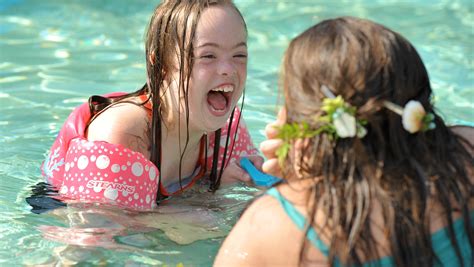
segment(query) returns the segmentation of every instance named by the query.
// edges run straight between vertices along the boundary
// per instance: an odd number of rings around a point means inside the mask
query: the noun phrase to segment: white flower
[[[336,130],[337,134],[340,138],[353,137],[356,135],[356,121],[355,117],[345,112],[339,112],[333,119],[333,124]]]
[[[423,107],[420,102],[414,100],[410,100],[405,106],[403,110],[402,119],[402,124],[405,130],[406,130],[410,133],[415,133],[419,131],[420,131],[423,126],[423,119],[426,114],[426,113]]]

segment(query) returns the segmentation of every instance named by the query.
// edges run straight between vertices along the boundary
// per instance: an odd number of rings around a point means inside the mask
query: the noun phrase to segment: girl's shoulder
[[[148,145],[149,127],[150,123],[147,109],[142,106],[129,103],[119,103],[112,106],[97,116],[90,124],[87,131],[87,139],[91,141],[105,141],[114,144],[120,144],[134,151],[136,151],[148,156]]]
[[[474,127],[466,126],[452,126],[448,128],[457,136],[461,139],[463,140],[463,144],[468,153],[472,156],[474,155]],[[469,175],[470,180],[474,185],[474,170],[472,167],[472,165],[468,165],[466,168]]]
[[[456,135],[462,138],[468,142],[471,146],[474,146],[474,127],[466,126],[452,126],[448,128]],[[471,150],[470,152],[472,153],[473,151]]]
[[[280,200],[269,194],[264,194],[255,200],[245,211],[224,242],[216,259],[216,266],[274,266],[278,265],[289,266],[294,266],[298,265],[299,248],[305,237],[303,231],[299,230],[282,206]],[[324,261],[324,255],[318,251],[312,249],[310,254],[311,260]],[[244,258],[238,256],[246,254]]]
[[[273,257],[274,263],[279,262],[275,257],[279,258],[283,251],[279,238],[282,232],[285,232],[284,217],[280,212],[278,201],[269,195],[263,195],[253,201],[249,207],[244,212],[223,243],[215,260],[214,266],[263,266],[267,265],[271,262],[270,258]],[[293,246],[288,244],[287,248]],[[291,242],[292,238],[287,241]]]

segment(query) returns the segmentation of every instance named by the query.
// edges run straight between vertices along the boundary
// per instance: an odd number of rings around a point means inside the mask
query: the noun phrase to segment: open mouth
[[[207,97],[207,103],[209,104],[210,108],[213,113],[219,113],[215,115],[220,115],[220,113],[224,113],[226,112],[230,103],[233,90],[234,90],[234,86],[232,85],[224,85],[213,89],[208,92]]]

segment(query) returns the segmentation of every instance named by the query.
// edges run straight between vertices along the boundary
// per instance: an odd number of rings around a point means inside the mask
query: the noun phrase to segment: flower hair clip
[[[327,114],[318,118],[319,121],[325,123],[322,127],[322,130],[330,134],[332,134],[333,138],[350,138],[355,137],[362,138],[366,135],[367,131],[364,126],[367,122],[364,120],[356,119],[356,108],[345,102],[341,95],[336,97],[329,89],[326,85],[322,85],[321,90],[326,97],[323,100],[323,104],[321,109]]]
[[[402,122],[403,128],[407,131],[412,134],[421,131],[425,131],[430,130],[436,128],[434,121],[434,115],[431,113],[427,113],[422,105],[419,101],[413,100],[409,100],[403,108],[398,105],[388,101],[384,101],[384,107],[394,112],[402,117]]]
[[[314,118],[315,122],[320,124],[319,128],[315,129],[312,129],[307,122],[285,124],[279,128],[277,137],[283,140],[283,143],[276,152],[280,165],[282,165],[290,148],[290,141],[303,138],[310,138],[323,133],[328,134],[330,139],[345,138],[351,138],[355,137],[362,138],[368,133],[364,125],[368,122],[356,118],[356,108],[345,102],[341,95],[336,97],[327,86],[322,85],[321,90],[326,97],[323,99],[321,109],[326,114],[322,116],[318,116]]]

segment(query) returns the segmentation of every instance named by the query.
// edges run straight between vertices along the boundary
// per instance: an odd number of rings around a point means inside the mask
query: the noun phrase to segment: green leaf
[[[290,144],[288,143],[283,143],[282,146],[281,146],[277,149],[276,153],[278,160],[280,166],[283,167],[284,160],[286,159],[288,153],[290,148]]]

